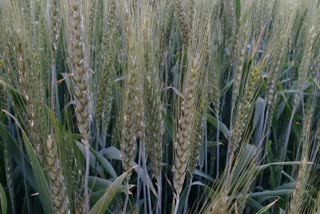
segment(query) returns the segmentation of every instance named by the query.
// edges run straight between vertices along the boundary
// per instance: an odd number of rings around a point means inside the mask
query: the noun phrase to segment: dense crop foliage
[[[319,99],[320,77],[320,2],[315,0],[51,0],[0,0],[0,213],[180,213],[320,213],[319,168],[320,128]]]

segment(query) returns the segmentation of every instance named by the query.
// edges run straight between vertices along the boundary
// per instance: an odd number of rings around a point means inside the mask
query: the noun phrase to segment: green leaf
[[[15,117],[8,112],[3,110],[8,115],[13,119],[14,119],[16,123],[20,129],[22,134],[23,140],[32,168],[33,173],[36,183],[37,188],[39,192],[39,198],[41,202],[44,211],[49,214],[53,213],[53,208],[50,193],[49,188],[46,177],[44,171],[41,166],[34,150],[31,143],[28,138],[24,130],[23,130],[18,122]]]
[[[254,145],[248,144],[242,149],[244,149],[243,152],[238,153],[241,155],[239,159],[239,160],[235,166],[236,167],[234,173],[233,178],[233,182],[237,182],[242,173],[248,173],[251,171],[249,170],[252,166],[250,165],[252,160],[256,157],[257,153],[257,147]],[[251,167],[248,169],[246,168]]]
[[[96,164],[96,161],[98,161],[101,165],[109,174],[110,175],[114,178],[118,177],[113,167],[109,161],[101,154],[97,152],[90,146],[90,164],[92,168],[94,168]],[[77,141],[76,143],[80,150],[83,154],[85,157],[85,149],[83,144]],[[98,170],[101,175],[102,173],[99,167]]]
[[[262,165],[258,166],[257,169],[259,170],[263,170],[269,167],[274,166],[281,166],[290,165],[288,166],[300,165],[301,163],[301,161],[288,161],[286,162],[275,162]],[[308,162],[306,163],[311,165],[313,164],[312,162]]]
[[[269,204],[264,207],[257,212],[257,214],[262,214],[268,211],[279,199],[278,197],[276,200]]]
[[[102,189],[107,189],[112,183],[112,181],[104,179],[97,177],[93,177],[89,176],[89,185],[91,189],[93,192],[98,191]]]
[[[121,185],[124,179],[126,178],[127,174],[128,173],[124,173],[116,179],[109,187],[105,193],[92,208],[90,211],[90,214],[98,214],[105,213],[112,201],[115,196],[118,192],[120,192],[122,185]]]
[[[261,192],[250,193],[249,196],[249,197],[253,197],[254,198],[259,197],[274,196],[274,197],[285,196],[289,194],[293,193],[294,189],[284,189],[282,190],[268,190]]]
[[[90,202],[91,204],[95,204],[104,194],[108,188],[112,185],[113,181],[114,180],[108,180],[97,177],[89,177],[89,184],[91,192],[90,195]],[[126,185],[121,185],[121,190],[118,192],[125,192],[126,190]]]
[[[209,123],[213,125],[213,126],[217,128],[218,126],[218,122],[219,122],[219,129],[226,138],[229,139],[230,137],[230,132],[226,125],[220,121],[219,120],[217,123],[217,118],[216,118],[213,116],[209,114],[207,114],[207,119]]]
[[[260,121],[261,121],[263,114],[265,110],[266,105],[266,101],[263,99],[259,97],[256,102],[256,106],[255,111],[253,122],[253,129],[255,129]]]
[[[236,7],[234,8],[236,8],[235,11],[236,15],[235,13],[236,16],[236,19],[239,20],[241,16],[241,0],[235,0],[236,4],[235,2]]]
[[[0,182],[0,206],[3,214],[7,213],[7,199],[6,194],[3,187],[2,186]]]
[[[248,198],[247,200],[247,204],[251,207],[255,209],[255,210],[259,210],[263,208],[263,207],[259,202],[252,198]]]
[[[3,141],[7,142],[10,153],[18,165],[20,166],[22,165],[22,161],[25,161],[25,175],[28,182],[34,190],[35,188],[36,190],[36,185],[33,177],[31,171],[31,167],[26,157],[26,156],[21,157],[20,153],[20,149],[18,144],[16,140],[10,133],[6,128],[4,124],[2,123],[0,123],[0,135]]]
[[[215,180],[215,178],[214,178],[208,174],[207,174],[204,172],[200,170],[196,169],[195,169],[193,174],[196,175],[197,175],[210,181],[214,182]]]
[[[118,177],[117,176],[117,174],[112,165],[103,155],[97,152],[93,149],[92,148],[91,146],[90,149],[90,150],[95,157],[101,165],[103,168],[104,169],[114,178]]]
[[[157,195],[157,193],[153,185],[149,175],[148,174],[146,178],[144,175],[144,172],[142,168],[139,166],[133,161],[131,161],[130,165],[140,177],[145,184],[149,186],[152,192],[156,197]],[[104,155],[106,155],[108,159],[113,159],[122,161],[121,160],[121,151],[114,147],[110,147],[99,151]]]
[[[232,81],[229,81],[221,91],[220,94],[221,97],[226,94],[233,84],[234,80],[230,80]]]
[[[52,206],[49,188],[45,175],[44,171],[43,171],[39,162],[36,156],[36,154],[25,132],[22,130],[23,139],[28,156],[29,157],[32,168],[33,174],[35,178],[37,189],[38,187],[39,194],[39,198],[41,202],[43,208],[45,212],[49,214],[53,213],[53,206]]]

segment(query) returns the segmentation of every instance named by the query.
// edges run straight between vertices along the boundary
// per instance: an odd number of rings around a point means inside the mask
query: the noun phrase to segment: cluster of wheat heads
[[[319,116],[320,54],[320,2],[314,0],[114,0],[1,0],[0,6],[0,213],[225,213],[318,213],[320,208],[319,177],[320,120]]]

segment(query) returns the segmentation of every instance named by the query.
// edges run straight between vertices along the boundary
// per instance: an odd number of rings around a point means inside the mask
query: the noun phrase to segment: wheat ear
[[[159,85],[154,76],[157,74],[151,73],[147,78],[145,82],[146,93],[145,98],[145,120],[146,126],[145,135],[146,151],[150,161],[153,174],[157,179],[160,174],[161,169],[162,153],[162,145],[163,125],[161,109],[161,95],[159,91]]]
[[[139,108],[139,100],[138,95],[140,92],[140,85],[137,60],[137,56],[135,54],[139,53],[135,52],[136,48],[135,44],[137,41],[133,38],[135,38],[134,33],[130,28],[128,34],[128,48],[129,56],[127,70],[128,70],[126,82],[125,97],[123,113],[122,122],[121,142],[122,156],[122,165],[124,170],[127,171],[131,168],[129,163],[134,160],[136,137],[137,137],[138,127],[137,122],[139,118],[138,114]]]
[[[54,59],[57,51],[60,34],[60,20],[59,5],[59,1],[57,0],[53,0],[51,1],[50,18],[50,22],[51,38],[53,55],[53,59]]]
[[[10,155],[8,150],[8,146],[7,142],[2,142],[4,143],[3,154],[5,170],[6,179],[7,185],[9,192],[10,199],[12,212],[15,213],[15,200],[14,187],[13,174]]]
[[[180,0],[175,0],[175,6],[177,17],[179,21],[182,38],[183,43],[187,48],[189,41],[189,23],[188,25],[186,15],[185,13],[182,5],[182,1]]]
[[[188,170],[192,177],[193,172],[195,169],[197,164],[199,153],[200,146],[203,139],[202,136],[202,131],[205,130],[206,126],[206,115],[209,102],[208,97],[208,85],[206,80],[206,83],[202,83],[203,85],[200,95],[199,100],[198,109],[195,114],[194,119],[193,129],[192,133],[190,151],[190,157],[188,163]]]
[[[66,191],[65,183],[62,171],[62,167],[60,163],[59,156],[58,158],[57,146],[50,134],[49,136],[46,143],[46,160],[48,171],[48,176],[50,185],[50,189],[52,194],[52,199],[54,207],[56,213],[70,213],[69,206],[69,200]]]
[[[223,12],[224,10],[223,17],[223,28],[225,39],[225,43],[227,48],[231,49],[233,42],[232,42],[233,40],[235,28],[235,12],[233,0],[226,0],[224,1]]]
[[[173,172],[173,180],[174,188],[176,192],[177,196],[179,196],[181,192],[184,183],[187,167],[189,157],[190,149],[190,144],[191,136],[193,125],[195,98],[196,89],[198,81],[199,75],[199,68],[198,63],[196,57],[192,64],[190,72],[190,78],[188,82],[187,86],[184,92],[184,99],[182,103],[181,116],[178,127],[177,141],[175,144],[175,154]]]
[[[83,140],[81,140],[85,147],[86,157],[86,167],[84,183],[84,195],[85,205],[84,203],[85,212],[87,212],[89,208],[88,187],[89,165],[89,147],[90,127],[88,96],[87,75],[85,64],[84,54],[83,43],[81,36],[81,23],[82,15],[80,5],[78,2],[74,1],[71,4],[70,12],[71,24],[71,66],[73,82],[73,92],[75,96],[75,112],[77,120],[77,125]]]
[[[291,202],[290,200],[289,213],[296,214],[298,214],[303,212],[302,207],[303,197],[307,187],[308,181],[310,177],[310,167],[308,166],[308,162],[310,155],[309,156],[310,150],[310,134],[312,123],[312,119],[315,112],[315,103],[314,103],[310,100],[308,100],[307,103],[305,116],[302,129],[302,133],[300,143],[302,147],[301,159],[301,163],[299,166],[298,174],[296,179],[294,193],[293,191]]]
[[[87,83],[86,78],[86,69],[84,63],[84,53],[82,45],[81,36],[81,17],[80,6],[78,3],[74,2],[71,7],[71,24],[72,28],[71,32],[72,44],[71,42],[72,52],[71,60],[72,68],[72,75],[74,83],[73,86],[74,94],[76,99],[75,100],[76,106],[75,110],[77,119],[78,129],[81,134],[84,142],[88,143],[89,139],[89,129],[90,125],[88,107]]]
[[[116,7],[116,4],[114,0],[112,0],[109,8],[109,12],[110,16],[108,18],[104,32],[103,43],[103,53],[105,57],[103,62],[102,73],[98,80],[98,91],[96,109],[96,119],[98,130],[101,126],[103,123],[103,132],[106,132],[110,118],[110,114],[112,105],[112,77],[113,79],[112,70],[112,63],[114,59],[113,49],[112,48],[114,23]]]
[[[255,95],[259,86],[261,79],[260,69],[259,67],[255,67],[252,71],[248,80],[247,86],[246,86],[244,95],[243,96],[240,103],[239,104],[238,115],[237,113],[236,119],[231,135],[229,143],[230,145],[230,150],[232,154],[237,148],[242,139],[242,135],[249,121],[251,114],[253,106]]]

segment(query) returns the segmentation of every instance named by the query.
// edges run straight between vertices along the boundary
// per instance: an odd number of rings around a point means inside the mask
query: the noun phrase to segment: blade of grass
[[[89,213],[92,214],[96,214],[105,213],[112,201],[116,194],[122,189],[122,185],[121,185],[125,178],[127,177],[128,173],[124,173],[115,180],[110,186],[105,193],[91,209]]]
[[[15,117],[8,112],[4,110],[2,110],[14,120],[21,131],[23,140],[32,168],[33,173],[39,193],[40,197],[39,198],[40,200],[45,213],[52,214],[53,212],[53,208],[48,184],[44,171],[41,166],[34,149],[27,135],[18,122]]]
[[[6,194],[3,187],[2,186],[0,182],[0,205],[2,212],[3,213],[7,213],[7,199]]]

